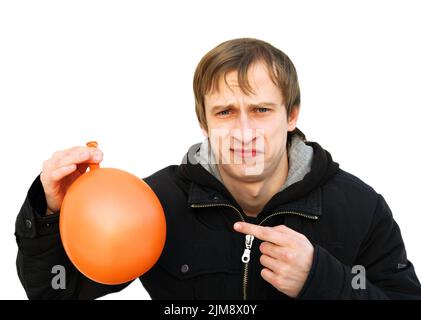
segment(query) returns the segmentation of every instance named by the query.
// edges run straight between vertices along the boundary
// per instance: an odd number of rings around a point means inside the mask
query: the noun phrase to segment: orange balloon
[[[62,242],[67,255],[79,271],[87,277],[97,282],[110,285],[123,283],[133,280],[145,273],[156,263],[164,247],[166,235],[166,225],[164,212],[158,198],[151,188],[142,180],[127,172],[118,169],[108,168],[101,168],[96,164],[92,164],[89,171],[77,178],[69,188],[64,198],[60,212],[60,220],[59,225]],[[97,145],[89,142],[88,146]]]

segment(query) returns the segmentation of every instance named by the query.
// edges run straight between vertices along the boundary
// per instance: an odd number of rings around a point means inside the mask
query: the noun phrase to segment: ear
[[[299,106],[293,106],[291,113],[289,116],[288,123],[288,131],[293,131],[296,127],[298,119],[300,108]]]

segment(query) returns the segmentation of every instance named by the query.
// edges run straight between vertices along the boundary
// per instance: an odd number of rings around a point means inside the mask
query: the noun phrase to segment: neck
[[[249,216],[256,217],[261,211],[266,204],[280,189],[287,179],[288,171],[288,159],[287,152],[285,151],[277,167],[268,174],[264,175],[261,180],[251,181],[244,181],[235,178],[225,172],[222,167],[219,167],[220,174],[224,184],[227,189],[241,207],[246,215]]]

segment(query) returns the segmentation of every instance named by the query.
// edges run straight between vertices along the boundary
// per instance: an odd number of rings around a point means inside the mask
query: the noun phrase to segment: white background
[[[201,57],[220,42],[237,37],[253,37],[268,41],[288,54],[297,68],[302,92],[302,107],[298,127],[307,134],[308,140],[320,143],[344,169],[359,177],[384,196],[401,228],[409,256],[421,276],[421,253],[418,249],[421,221],[420,198],[420,93],[421,57],[420,34],[421,27],[419,1],[208,1],[16,1],[0,1],[0,112],[1,166],[0,191],[1,203],[0,244],[1,248],[0,299],[25,299],[26,295],[17,277],[15,262],[17,247],[13,236],[15,219],[32,181],[40,171],[42,163],[54,151],[96,140],[104,153],[103,166],[116,167],[144,177],[168,165],[178,164],[189,146],[203,139],[195,116],[192,83],[193,72]],[[116,299],[149,299],[140,282],[136,281],[124,291],[105,297]]]

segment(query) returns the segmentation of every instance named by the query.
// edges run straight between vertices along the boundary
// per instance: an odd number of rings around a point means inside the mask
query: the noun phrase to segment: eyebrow
[[[273,102],[256,102],[258,103],[254,103],[248,104],[248,107],[265,107],[270,106],[274,107],[278,105],[277,104]],[[210,108],[211,111],[213,111],[221,109],[230,108],[234,106],[233,104],[229,104],[227,105],[215,105]]]

